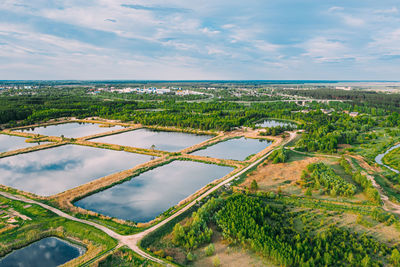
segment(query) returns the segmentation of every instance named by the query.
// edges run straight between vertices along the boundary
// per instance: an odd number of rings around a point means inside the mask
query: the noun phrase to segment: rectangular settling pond
[[[52,125],[23,129],[19,131],[38,134],[49,136],[59,136],[63,135],[64,137],[71,138],[76,138],[81,137],[88,136],[101,133],[121,129],[125,128],[118,125],[110,127],[100,127],[99,128],[100,124],[82,123],[66,123],[62,124]]]
[[[127,169],[133,168],[137,165],[150,160],[150,156],[125,152],[74,145],[63,146],[17,155],[0,159],[0,184],[1,184],[43,196],[48,196],[59,193],[104,176]]]
[[[29,143],[25,142],[26,138],[1,134],[0,135],[0,153],[14,150],[35,146],[40,144],[38,143]],[[43,143],[44,142],[40,143],[43,144]]]
[[[273,143],[263,139],[252,139],[243,137],[239,138],[232,139],[218,143],[207,148],[196,151],[192,153],[194,155],[205,156],[217,158],[226,159],[243,160],[250,155],[255,154],[261,151]]]
[[[200,143],[213,137],[208,135],[200,135],[177,132],[159,131],[148,129],[139,129],[131,131],[104,137],[92,139],[93,142],[98,142],[114,144],[125,146],[138,147],[140,148],[151,149],[154,144],[154,149],[166,151],[175,152],[194,145]]]
[[[85,249],[69,243],[69,242],[53,237],[49,237],[40,240],[20,249],[14,251],[4,257],[0,259],[0,266],[14,267],[35,267],[40,266],[53,267],[61,265],[67,262],[84,254]]]
[[[174,161],[168,164],[158,167],[134,177],[130,180],[80,200],[74,205],[109,216],[136,222],[145,222],[149,221],[187,197],[214,180],[221,178],[231,172],[234,168],[189,161]]]

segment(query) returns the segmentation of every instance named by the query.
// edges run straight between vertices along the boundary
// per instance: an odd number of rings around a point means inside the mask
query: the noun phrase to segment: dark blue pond
[[[3,267],[51,267],[60,265],[65,263],[84,254],[85,253],[85,249],[69,243],[69,242],[53,237],[49,237],[40,240],[20,249],[16,250],[0,259],[0,266]]]

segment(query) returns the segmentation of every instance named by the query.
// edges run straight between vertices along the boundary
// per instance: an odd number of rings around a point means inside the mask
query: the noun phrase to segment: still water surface
[[[0,159],[0,184],[37,194],[43,196],[53,195],[75,187],[104,176],[127,169],[133,168],[137,165],[150,160],[151,156],[104,149],[74,145],[66,145],[62,146],[13,156]]]
[[[15,150],[38,145],[38,143],[29,143],[25,142],[26,138],[21,137],[13,136],[8,135],[0,134],[0,153],[3,152]],[[45,142],[43,142],[39,144],[43,144]]]
[[[53,237],[47,237],[49,238],[44,238],[27,246],[17,250],[0,259],[0,267],[35,267],[39,266],[44,267],[54,267],[65,263],[84,254],[85,253],[85,249],[69,243],[69,242]]]
[[[384,156],[393,150],[400,147],[400,144],[398,144],[390,148],[385,152],[376,156],[375,160],[378,164],[382,165],[396,173],[400,173],[400,171],[389,166],[385,164],[384,164],[382,160]]]
[[[66,124],[61,124],[45,126],[38,127],[26,129],[20,131],[31,133],[39,134],[49,136],[59,136],[63,135],[68,138],[74,138],[87,136],[105,132],[112,131],[125,128],[121,126],[103,127],[99,127],[100,124],[82,123],[64,123]]]
[[[91,141],[122,145],[125,146],[138,147],[140,148],[151,149],[153,144],[155,146],[154,149],[159,150],[174,152],[178,151],[191,146],[202,142],[213,137],[208,135],[200,135],[177,132],[157,131],[149,129],[140,129],[136,130],[122,133],[99,138],[92,139]]]
[[[113,217],[139,222],[146,222],[151,220],[160,214],[195,192],[212,181],[223,177],[234,169],[229,167],[215,165],[189,161],[174,161],[166,165],[161,166],[141,174],[128,181],[82,199],[75,203],[74,205]]]
[[[253,139],[247,138],[241,137],[243,138],[238,138],[232,139],[222,142],[216,144],[201,150],[196,151],[192,153],[193,155],[206,156],[210,157],[226,159],[243,160],[250,155],[255,154],[259,152],[269,146],[272,142],[266,140],[258,139]]]

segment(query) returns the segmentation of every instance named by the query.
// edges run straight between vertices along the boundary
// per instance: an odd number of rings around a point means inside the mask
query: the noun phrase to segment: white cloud
[[[201,32],[209,36],[214,36],[220,33],[220,31],[216,30],[212,30],[206,27],[205,27],[201,29]]]
[[[365,21],[363,19],[354,17],[349,15],[341,15],[342,18],[347,25],[355,27],[359,27],[364,25],[365,23]]]
[[[400,55],[400,28],[397,29],[389,32],[385,32],[381,33],[376,36],[373,37],[375,40],[368,44],[368,47],[372,53],[380,55]]]
[[[353,57],[348,55],[349,50],[342,42],[335,40],[330,40],[324,37],[317,37],[304,43],[299,46],[307,51],[301,56],[305,56],[313,58],[317,62],[336,62],[344,59],[348,59]]]
[[[263,40],[256,40],[252,43],[254,43],[254,47],[255,47],[263,52],[276,52],[279,48],[283,47],[282,46],[270,43]]]
[[[341,11],[345,9],[342,7],[336,6],[334,6],[328,9],[329,12]]]
[[[379,9],[374,11],[374,13],[381,14],[398,14],[399,12],[398,8],[397,7],[393,7],[389,9]]]

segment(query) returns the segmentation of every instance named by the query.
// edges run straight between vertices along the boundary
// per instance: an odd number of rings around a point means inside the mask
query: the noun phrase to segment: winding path
[[[164,261],[153,256],[140,249],[138,245],[139,241],[145,236],[166,224],[192,207],[199,201],[213,193],[218,189],[234,180],[247,171],[260,163],[268,157],[276,148],[271,150],[239,172],[218,184],[208,190],[196,198],[187,205],[168,218],[142,232],[136,234],[125,236],[119,234],[102,225],[89,221],[74,217],[58,209],[43,203],[23,197],[0,191],[0,195],[7,198],[24,202],[38,205],[60,216],[70,220],[86,224],[97,228],[113,238],[119,241],[120,244],[127,246],[135,252],[143,257],[160,264],[167,265]],[[290,132],[290,137],[286,141],[282,143],[284,145],[288,143],[298,135],[294,132]]]

